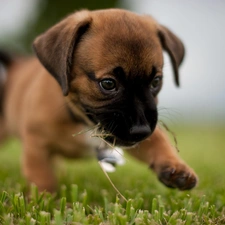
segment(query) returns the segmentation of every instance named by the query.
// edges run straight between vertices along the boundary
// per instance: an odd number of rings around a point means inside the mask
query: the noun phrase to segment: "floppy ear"
[[[182,62],[183,60],[185,51],[184,46],[180,39],[176,36],[168,29],[165,27],[161,25],[160,25],[158,29],[159,30],[159,34],[158,32],[161,42],[162,46],[167,53],[169,54],[173,67],[174,74],[175,80],[176,85],[179,86],[179,75],[178,68]]]
[[[87,31],[90,26],[92,19],[88,11],[84,10],[75,13],[69,16],[51,28],[41,35],[36,38],[33,44],[33,47],[40,61],[44,66],[58,82],[63,90],[63,94],[67,95],[69,91],[69,83],[71,76],[71,70],[74,52],[79,41],[82,35]]]

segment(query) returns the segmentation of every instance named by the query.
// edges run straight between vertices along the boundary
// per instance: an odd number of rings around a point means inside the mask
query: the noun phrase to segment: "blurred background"
[[[168,57],[165,53],[164,83],[164,87],[159,97],[159,112],[163,121],[169,121],[173,123],[196,124],[210,126],[214,125],[221,126],[225,126],[225,74],[224,70],[225,58],[225,0],[169,0],[137,0],[94,0],[62,0],[0,0],[0,48],[8,49],[14,52],[28,54],[32,53],[31,44],[33,39],[39,34],[68,14],[75,10],[84,8],[93,9],[116,7],[128,9],[141,14],[151,14],[162,24],[166,25],[183,40],[186,48],[186,57],[180,71],[181,88],[177,88],[173,81],[173,75]]]

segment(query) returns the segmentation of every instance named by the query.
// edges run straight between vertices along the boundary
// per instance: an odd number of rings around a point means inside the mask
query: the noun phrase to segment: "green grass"
[[[76,161],[63,160],[57,170],[59,178],[60,186],[58,191],[55,195],[45,194],[38,194],[37,190],[35,186],[31,187],[29,199],[23,195],[27,192],[26,183],[20,172],[20,145],[18,141],[14,140],[7,141],[1,148],[0,155],[1,159],[0,170],[0,224],[5,224],[9,225],[16,224],[22,225],[35,224],[41,225],[54,224],[58,225],[65,224],[99,224],[103,225],[118,224],[176,224],[225,224],[225,128],[211,127],[205,128],[195,127],[174,128],[177,135],[179,149],[181,157],[193,167],[199,176],[199,182],[198,187],[191,191],[180,192],[176,190],[172,190],[165,187],[160,183],[152,172],[148,170],[147,166],[138,162],[127,156],[129,160],[124,167],[119,167],[115,173],[109,175],[115,185],[128,201],[127,203],[116,193],[101,170],[96,160]]]

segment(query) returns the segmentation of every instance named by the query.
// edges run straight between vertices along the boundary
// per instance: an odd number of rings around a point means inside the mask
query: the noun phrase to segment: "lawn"
[[[99,224],[103,225],[118,224],[176,224],[225,224],[225,128],[214,127],[174,127],[173,129],[177,135],[179,149],[181,157],[193,167],[199,176],[199,184],[194,190],[181,192],[176,190],[172,190],[165,187],[160,183],[152,172],[146,166],[127,156],[127,163],[123,166],[117,168],[116,172],[109,175],[113,183],[127,200],[127,202],[118,195],[105,176],[96,160],[82,160],[76,161],[62,160],[57,170],[60,184],[58,192],[54,195],[46,194],[38,194],[37,190],[35,186],[31,187],[29,199],[23,194],[27,192],[26,183],[20,173],[20,143],[16,140],[9,140],[1,146],[0,155],[1,159],[0,170],[0,224],[5,224],[9,225],[16,224],[26,225],[31,224],[45,225],[50,224]]]

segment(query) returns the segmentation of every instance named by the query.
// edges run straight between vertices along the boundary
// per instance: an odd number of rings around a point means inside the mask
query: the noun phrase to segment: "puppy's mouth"
[[[126,147],[124,148],[132,147],[136,146],[139,142],[135,142],[122,140],[116,137],[110,136],[106,137],[103,139],[112,146],[114,147],[115,146]]]
[[[103,139],[111,145],[113,146],[128,147],[132,147],[136,145],[151,135],[155,128],[157,120],[157,111],[153,120],[152,118],[151,125],[150,127],[149,123],[145,123],[141,125],[140,124],[136,125],[131,123],[129,126],[124,116],[110,117],[104,117],[104,119],[97,117],[93,117],[93,114],[88,116],[90,120],[96,124],[97,128],[97,130],[94,136],[98,137]],[[110,118],[111,119],[106,119],[106,118]]]

